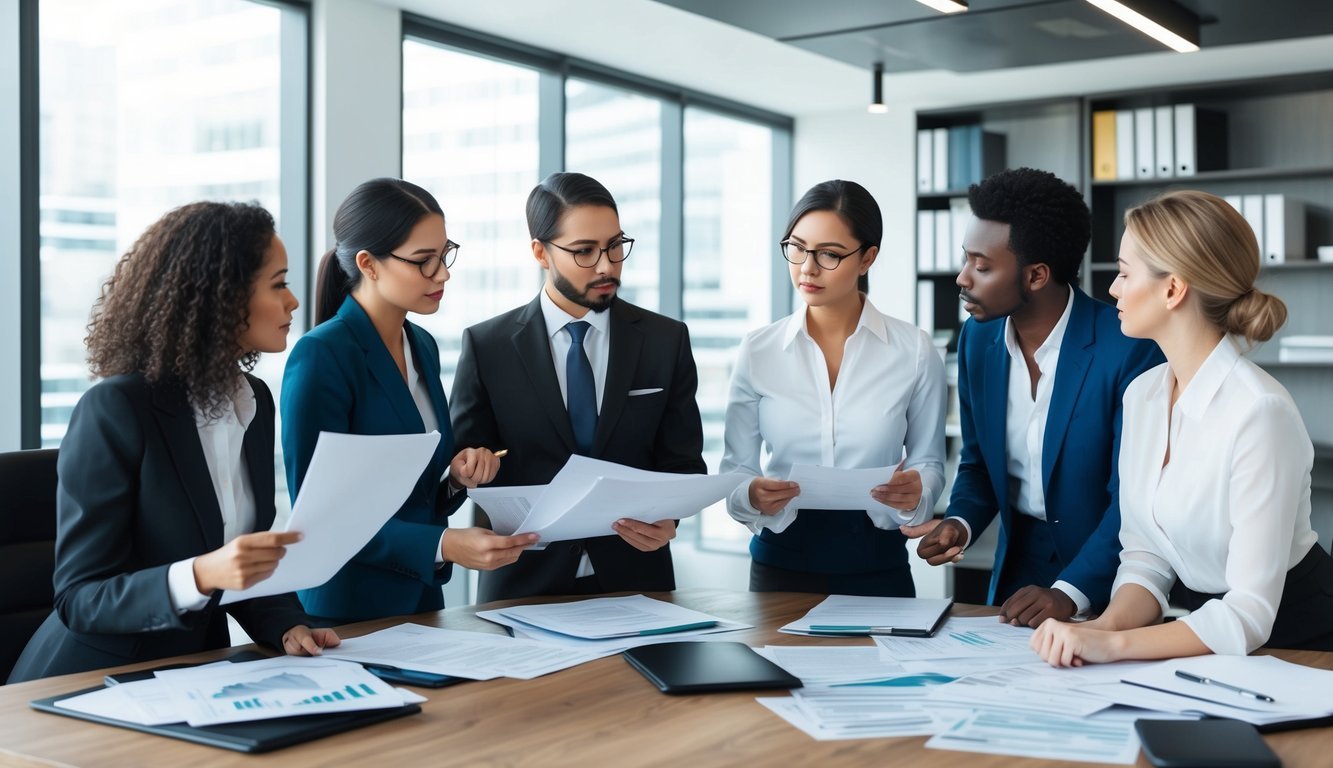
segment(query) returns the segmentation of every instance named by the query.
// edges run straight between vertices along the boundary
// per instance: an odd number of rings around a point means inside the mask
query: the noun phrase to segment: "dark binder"
[[[801,681],[777,665],[761,656],[744,643],[721,641],[681,641],[640,646],[623,652],[625,660],[662,691],[669,694],[768,689],[786,689],[802,687]]]

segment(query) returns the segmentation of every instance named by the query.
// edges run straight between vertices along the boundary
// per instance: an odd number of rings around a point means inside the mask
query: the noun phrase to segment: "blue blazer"
[[[141,373],[111,376],[90,388],[77,403],[58,456],[57,529],[54,577],[55,608],[28,643],[9,678],[10,683],[227,647],[230,643],[226,615],[233,614],[252,637],[280,649],[282,635],[294,626],[310,623],[292,593],[220,605],[220,589],[202,610],[175,613],[167,577],[170,564],[223,547],[223,521],[191,406],[182,387],[168,380],[150,384]],[[246,376],[256,398],[257,413],[244,435],[242,449],[255,503],[255,531],[269,530],[274,518],[273,440],[274,408],[271,392],[258,378]]]
[[[349,296],[336,315],[304,335],[294,346],[285,369],[281,395],[282,441],[290,495],[295,500],[321,431],[368,435],[425,433],[423,420],[399,370],[362,307]],[[405,321],[411,354],[430,394],[442,438],[431,461],[404,504],[359,553],[325,585],[297,593],[309,614],[346,622],[443,609],[442,585],[450,578],[452,565],[436,568],[436,554],[450,514],[460,506],[466,495],[460,493],[449,498],[441,480],[454,454],[454,442],[442,383],[437,343],[427,331]]]
[[[1043,443],[1042,476],[1046,507],[1062,569],[1059,578],[1082,590],[1096,610],[1106,606],[1119,561],[1120,541],[1118,459],[1124,390],[1140,373],[1165,361],[1155,343],[1123,336],[1115,309],[1073,287],[1074,298],[1059,357]],[[1015,513],[1009,508],[1006,439],[1006,420],[1010,358],[1004,340],[1004,321],[980,323],[970,319],[962,327],[958,349],[958,379],[963,446],[947,515],[965,518],[976,536],[999,514],[1001,526],[988,600],[995,602]]]

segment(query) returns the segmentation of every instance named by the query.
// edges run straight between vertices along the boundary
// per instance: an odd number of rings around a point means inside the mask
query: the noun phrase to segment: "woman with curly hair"
[[[26,646],[9,679],[10,683],[229,646],[228,622],[218,601],[223,590],[244,589],[270,576],[297,533],[266,532],[274,519],[274,402],[264,382],[248,374],[261,352],[282,352],[297,301],[286,285],[287,255],[268,212],[253,204],[198,202],[175,209],[150,226],[120,261],[93,309],[87,344],[92,374],[103,379],[83,396],[74,410],[58,459],[55,609]],[[292,654],[313,654],[340,641],[331,629],[313,629],[293,594],[241,601],[227,607],[252,637]]]

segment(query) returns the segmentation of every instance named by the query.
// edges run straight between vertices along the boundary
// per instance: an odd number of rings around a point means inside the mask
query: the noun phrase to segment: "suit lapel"
[[[350,295],[344,302],[337,314],[345,321],[365,353],[368,370],[372,378],[378,383],[406,431],[424,432],[424,424],[398,367],[364,310]],[[411,350],[404,350],[409,355]]]
[[[1010,366],[1011,362],[1004,340],[1003,327],[987,351],[985,359],[985,412],[983,419],[988,439],[982,444],[987,466],[992,467],[991,475],[993,488],[1001,510],[1008,510],[1007,465],[1007,412]]]
[[[429,354],[430,348],[427,330],[408,322],[406,327],[410,343],[421,379],[426,385],[431,403],[435,413],[439,431],[442,437],[433,458],[434,476],[443,475],[444,469],[452,458],[453,442],[448,406],[443,389],[438,354]]]
[[[576,450],[576,443],[569,420],[567,408],[561,394],[558,380],[554,371],[550,344],[539,298],[534,299],[520,316],[517,329],[511,339],[541,410],[545,413],[568,450],[572,453]]]
[[[1042,472],[1044,494],[1049,490],[1050,479],[1092,359],[1089,349],[1094,342],[1092,306],[1087,296],[1075,288],[1071,288],[1074,292],[1074,300],[1064,338],[1061,345],[1043,441]]]
[[[152,387],[153,414],[168,446],[171,459],[198,521],[202,538],[208,551],[223,546],[223,526],[220,509],[204,455],[193,411],[182,389],[175,385],[164,384]]]
[[[254,532],[268,531],[272,526],[275,514],[274,504],[273,433],[274,415],[268,401],[260,396],[253,381],[247,375],[247,383],[255,391],[256,409],[255,415],[243,437],[243,453],[255,504],[255,517]]]
[[[624,407],[643,344],[643,334],[637,327],[638,315],[623,301],[617,300],[610,309],[611,315],[609,326],[610,336],[609,355],[602,400],[592,452],[594,456],[600,456],[606,445]]]

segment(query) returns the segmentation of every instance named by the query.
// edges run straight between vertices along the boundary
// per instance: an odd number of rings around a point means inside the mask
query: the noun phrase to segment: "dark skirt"
[[[1264,646],[1270,648],[1333,651],[1333,558],[1317,542],[1304,558],[1288,571],[1275,621],[1269,637]],[[1192,611],[1197,610],[1210,600],[1220,599],[1225,595],[1196,592],[1178,583],[1171,593],[1171,603]]]

